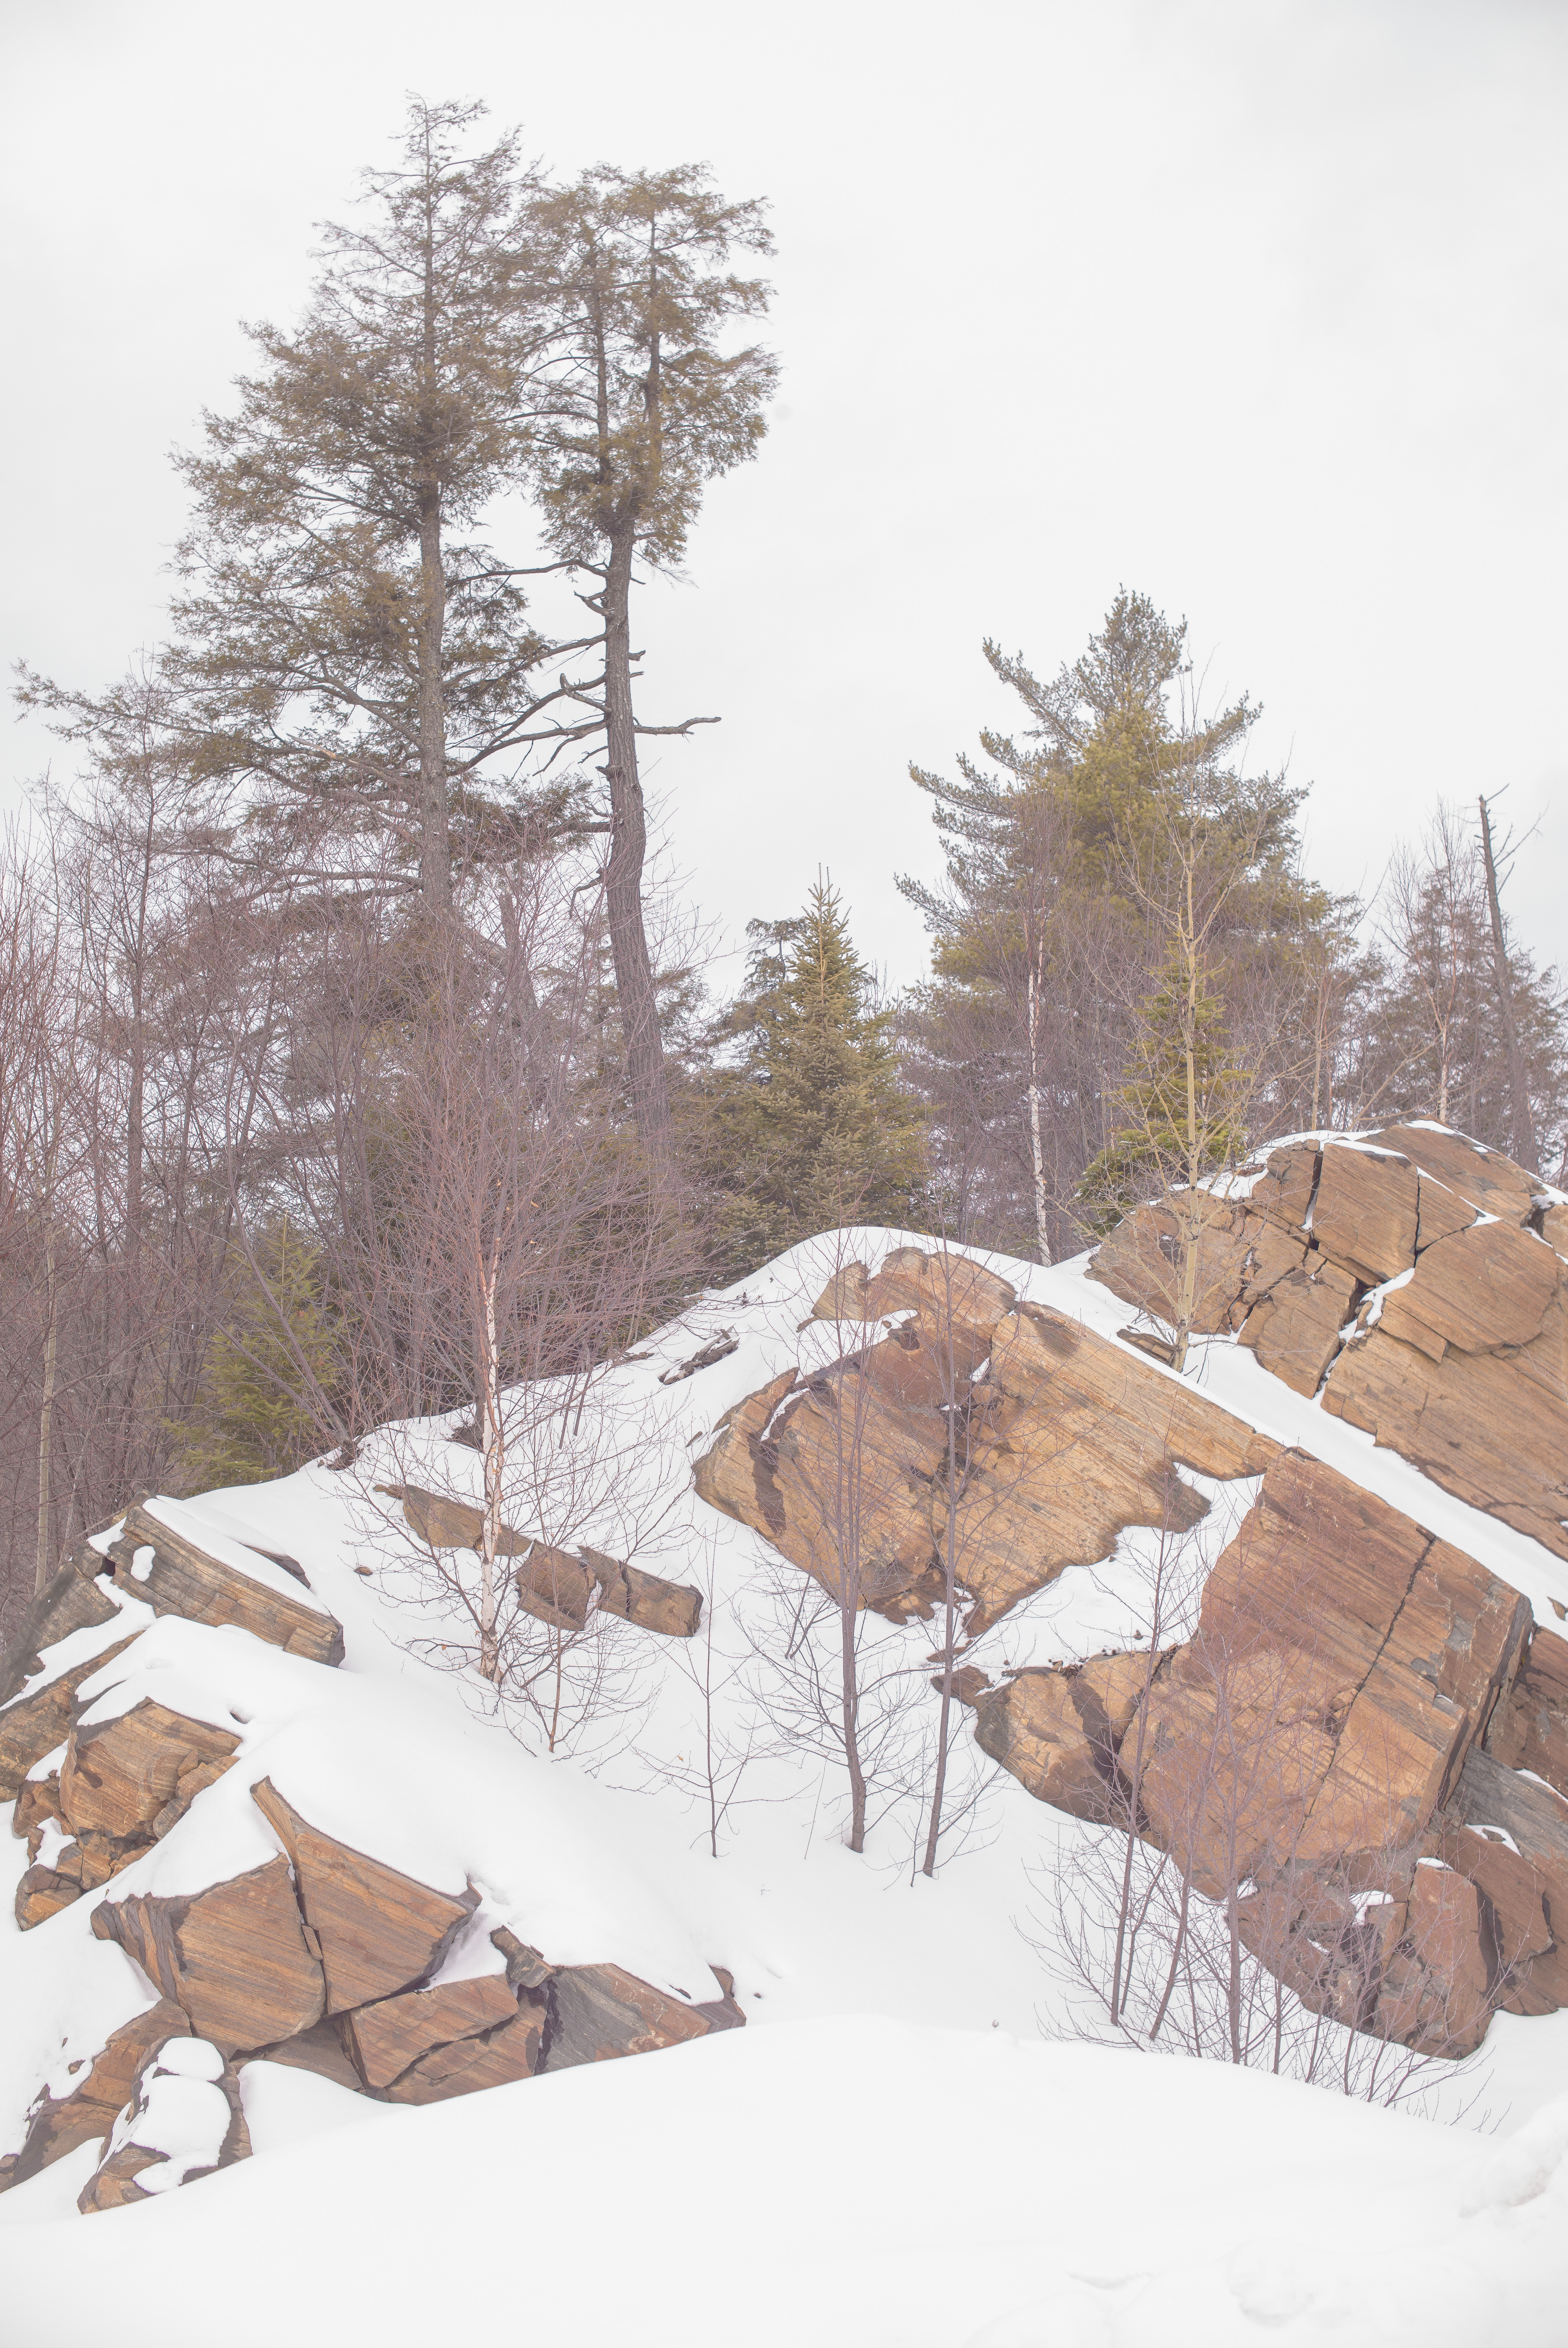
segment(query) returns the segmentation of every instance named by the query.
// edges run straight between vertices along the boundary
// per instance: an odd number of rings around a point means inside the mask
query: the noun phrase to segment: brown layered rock
[[[128,1585],[159,1613],[171,1613],[210,1625],[234,1624],[274,1645],[320,1663],[335,1665],[343,1658],[343,1627],[325,1610],[293,1599],[212,1556],[156,1513],[156,1508],[137,1502],[127,1512],[121,1544],[138,1549],[151,1545],[156,1554],[145,1577],[133,1580]]]
[[[1525,1344],[1482,1352],[1464,1352],[1443,1337],[1441,1358],[1431,1358],[1435,1344],[1419,1347],[1380,1323],[1348,1345],[1329,1371],[1322,1407],[1372,1434],[1378,1446],[1397,1450],[1448,1491],[1537,1540],[1560,1558],[1568,1554],[1568,1303],[1561,1284],[1545,1307],[1539,1333]],[[1424,1268],[1453,1251],[1487,1241],[1494,1225],[1436,1243],[1407,1289],[1417,1292]],[[1561,1260],[1539,1241],[1525,1236],[1518,1241],[1545,1266],[1561,1268]],[[1471,1300],[1473,1314],[1486,1310],[1483,1294]],[[1387,1308],[1409,1292],[1400,1290],[1384,1303]],[[1430,1312],[1443,1310],[1435,1292]]]
[[[1016,1294],[1010,1284],[968,1257],[908,1246],[890,1251],[875,1276],[860,1262],[846,1265],[828,1282],[808,1317],[868,1324],[913,1311],[934,1338],[952,1339],[960,1353],[968,1353],[970,1369],[982,1358],[992,1329],[1016,1304]]]
[[[898,1404],[879,1381],[873,1346],[797,1386],[794,1373],[785,1373],[722,1423],[711,1449],[696,1465],[694,1484],[701,1498],[764,1533],[782,1553],[835,1595],[849,1582],[863,1605],[896,1604],[934,1575],[935,1550],[931,1501],[933,1481],[945,1469],[948,1444],[946,1423],[937,1409]],[[929,1609],[927,1597],[914,1611]]]
[[[1252,1187],[1247,1204],[1254,1211],[1283,1226],[1294,1235],[1304,1231],[1317,1182],[1321,1148],[1315,1139],[1286,1145],[1268,1155],[1264,1174]]]
[[[1240,1342],[1254,1352],[1261,1366],[1300,1394],[1314,1395],[1341,1344],[1343,1329],[1353,1314],[1358,1284],[1353,1275],[1322,1255],[1304,1251],[1302,1265],[1292,1269],[1251,1308],[1240,1333]]]
[[[1477,1210],[1445,1185],[1423,1172],[1419,1175],[1417,1251],[1418,1262],[1426,1250],[1439,1241],[1473,1225],[1477,1218]]]
[[[1370,2024],[1378,2034],[1424,2054],[1459,2060],[1473,2052],[1484,2037],[1493,2009],[1493,1974],[1486,1946],[1491,1935],[1488,1904],[1472,1881],[1442,1865],[1423,1863],[1417,1868],[1408,1899],[1396,1906],[1388,1926]]]
[[[147,2056],[176,2035],[190,2034],[190,2020],[177,2003],[162,1999],[114,2032],[68,2095],[56,2098],[45,2094],[33,2106],[22,2150],[0,2164],[0,2190],[21,2183],[82,2144],[107,2137],[131,2095],[136,2075]]]
[[[1205,1890],[1219,1885],[1235,1848],[1244,1876],[1279,1867],[1376,1870],[1389,1851],[1418,1842],[1518,1665],[1530,1623],[1527,1603],[1478,1564],[1318,1462],[1288,1452],[1268,1470],[1257,1502],[1214,1567],[1204,1591],[1198,1635],[1153,1685],[1147,1704],[1140,1797],[1153,1839],[1176,1851]],[[1249,1766],[1215,1772],[1215,1744],[1254,1755]]]
[[[1539,1227],[1542,1237],[1560,1257],[1568,1257],[1568,1205],[1555,1204],[1544,1209],[1541,1215]]]
[[[1190,1388],[1060,1313],[1028,1304],[1005,1319],[994,1334],[989,1373],[979,1392],[987,1397],[975,1454],[958,1499],[955,1529],[959,1578],[976,1601],[966,1626],[971,1637],[1069,1567],[1107,1557],[1120,1533],[1133,1524],[1186,1531],[1207,1513],[1207,1502],[1172,1471],[1175,1462],[1223,1481],[1262,1473],[1279,1447]],[[945,1530],[946,1496],[937,1494],[937,1519]]]
[[[430,1888],[326,1835],[308,1823],[265,1778],[252,1787],[253,1798],[278,1835],[292,1865],[302,1908],[318,1948],[324,1974],[324,2001],[292,2026],[302,2029],[322,2013],[343,2013],[415,1984],[439,1968],[451,1943],[479,1903],[471,1888],[456,1898]],[[254,2031],[231,2042],[250,2048],[292,2034],[292,2028]]]
[[[544,2011],[529,2006],[520,2011],[514,2006],[510,2018],[487,2031],[446,2043],[422,2055],[385,2090],[387,2101],[420,2106],[534,2076],[542,2064]]]
[[[111,1622],[120,1611],[105,1581],[106,1560],[86,1540],[29,1604],[17,1634],[0,1662],[0,1704],[7,1704],[21,1690],[26,1681],[43,1670],[43,1652],[80,1630]]]
[[[322,1962],[295,1900],[288,1859],[281,1858],[198,1893],[175,1896],[136,1894],[122,1900],[106,1900],[93,1911],[92,1929],[97,1938],[116,1942],[139,1965],[155,1987],[186,2013],[195,2033],[230,2054],[292,2037],[321,2018],[325,1993]]]
[[[1477,1886],[1491,1908],[1498,2003],[1512,2012],[1539,2013],[1568,2005],[1568,1801],[1482,1751],[1471,1749],[1429,1847]],[[1542,1924],[1549,1938],[1542,1945]]]
[[[694,1586],[679,1584],[587,1549],[583,1556],[599,1579],[598,1610],[662,1635],[688,1639],[695,1635],[702,1620],[702,1596]]]
[[[1533,1631],[1523,1663],[1512,1685],[1497,1705],[1484,1743],[1487,1753],[1509,1769],[1531,1771],[1568,1798],[1568,1641],[1538,1625]]]
[[[77,1692],[81,1684],[125,1651],[140,1632],[135,1630],[126,1637],[102,1648],[92,1656],[54,1674],[40,1686],[19,1694],[0,1710],[0,1801],[14,1799],[29,1771],[43,1758],[65,1742],[76,1715]]]
[[[586,1548],[573,1554],[503,1524],[498,1527],[495,1554],[524,1559],[515,1579],[523,1610],[558,1628],[579,1632],[585,1625],[597,1592],[598,1610],[667,1636],[693,1636],[701,1618],[701,1592]],[[483,1549],[486,1516],[479,1507],[408,1485],[377,1486],[376,1490],[399,1500],[411,1529],[430,1548]]]
[[[323,2018],[303,2031],[275,2044],[236,2053],[234,2060],[237,2070],[249,2062],[262,2061],[311,2072],[356,2092],[364,2092],[364,2080],[344,2049],[339,2020]]]
[[[95,1833],[122,1843],[145,1845],[167,1833],[198,1793],[226,1771],[241,1741],[232,1734],[173,1712],[148,1698],[105,1723],[80,1723],[72,1729],[59,1780],[59,1812],[67,1824],[79,1838]]]
[[[707,2034],[713,2024],[705,2013],[664,1994],[612,1963],[559,1968],[552,1972],[548,1989],[550,2025],[540,2069],[548,2072],[671,2046]]]
[[[1435,1125],[1402,1125],[1387,1128],[1368,1138],[1377,1146],[1403,1154],[1460,1200],[1506,1222],[1523,1223],[1532,1213],[1537,1186],[1533,1179],[1501,1153],[1491,1151],[1458,1132]]]
[[[79,1875],[35,1863],[18,1879],[13,1908],[18,1929],[30,1930],[81,1898],[84,1887]]]
[[[133,2204],[251,2157],[251,2147],[237,2076],[218,2049],[200,2039],[174,2037],[145,2057],[137,2075],[129,2105],[116,2121],[100,2162],[78,2198],[77,2208],[84,2215]]]
[[[1415,1167],[1403,1155],[1382,1155],[1354,1147],[1333,1144],[1323,1148],[1312,1212],[1312,1234],[1318,1250],[1359,1280],[1376,1286],[1410,1267],[1415,1262],[1418,1229],[1418,1179]]]
[[[518,2020],[518,2003],[504,1974],[492,1974],[393,1996],[356,2009],[343,2018],[342,2026],[346,2044],[365,2084],[375,2089],[388,2088],[425,2054],[460,2039],[475,2037]]]
[[[1248,1204],[1201,1192],[1141,1205],[1125,1215],[1094,1254],[1088,1274],[1141,1312],[1167,1325],[1176,1320],[1184,1250],[1192,1243],[1195,1248],[1194,1295],[1191,1325],[1194,1334],[1213,1335],[1227,1331],[1251,1276],[1257,1296],[1306,1258],[1306,1239],[1289,1235]]]
[[[1524,1346],[1540,1334],[1560,1285],[1561,1263],[1554,1251],[1532,1233],[1499,1222],[1461,1231],[1435,1242],[1420,1256],[1410,1281],[1385,1296],[1378,1325],[1385,1334],[1416,1347],[1434,1362],[1441,1362],[1449,1347],[1471,1355]]]
[[[1018,1777],[1035,1797],[1073,1815],[1097,1822],[1127,1822],[1129,1802],[1117,1776],[1116,1750],[1158,1665],[1147,1655],[1131,1653],[1093,1660],[1077,1667],[1026,1670],[1009,1674],[999,1687],[977,1694],[975,1733],[979,1747]]]
[[[36,1860],[42,1835],[47,1825],[64,1828],[64,1818],[60,1807],[58,1771],[50,1771],[45,1777],[30,1776],[25,1780],[16,1796],[12,1823],[14,1836],[27,1840],[30,1859]]]

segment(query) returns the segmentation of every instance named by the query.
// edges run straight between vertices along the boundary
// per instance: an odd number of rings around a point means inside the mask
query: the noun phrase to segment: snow
[[[1337,2348],[1471,2348],[1554,2340],[1568,2196],[1568,2103],[1560,2101],[1509,2147],[1227,2069],[846,2013],[567,2073],[415,2112],[367,2106],[350,2129],[339,2104],[325,2133],[268,2137],[259,2096],[254,2159],[142,2209],[102,2213],[62,2240],[50,2218],[12,2220],[2,2235],[11,2334],[61,2348],[98,2348],[108,2310],[118,2348],[221,2337],[234,2348],[343,2339],[423,2348],[459,2321],[466,2335],[548,2339],[555,2347],[796,2348],[803,2339],[863,2348],[1093,2348],[1331,2340]]]
[[[1340,2345],[1552,2341],[1568,2198],[1568,2016],[1496,2018],[1479,2065],[1437,2096],[1450,2127],[1223,2067],[1058,2042],[1062,2007],[1030,1939],[1031,1869],[1071,1866],[1080,1828],[989,1766],[959,1730],[954,1829],[934,1881],[914,1875],[920,1804],[894,1785],[863,1858],[844,1848],[835,1769],[797,1748],[745,1745],[781,1598],[802,1585],[764,1541],[695,1498],[690,1464],[726,1412],[784,1370],[814,1372],[877,1333],[805,1317],[833,1274],[919,1235],[867,1230],[808,1242],[731,1290],[706,1295],[607,1375],[577,1425],[569,1473],[525,1439],[508,1522],[704,1585],[712,1630],[715,1748],[739,1773],[712,1859],[703,1777],[708,1629],[688,1646],[610,1625],[625,1711],[550,1753],[532,1719],[440,1655],[460,1626],[420,1577],[420,1549],[380,1484],[409,1481],[477,1500],[483,1464],[443,1420],[382,1429],[346,1472],[319,1462],[283,1480],[155,1507],[203,1549],[302,1604],[307,1591],[246,1543],[294,1556],[345,1633],[345,1664],[333,1672],[229,1628],[159,1617],[111,1581],[118,1615],[46,1654],[51,1673],[98,1654],[139,1623],[146,1634],[84,1684],[89,1718],[105,1721],[149,1696],[238,1736],[236,1761],[144,1859],[25,1935],[9,1913],[25,1846],[0,1888],[0,2152],[18,2144],[36,2089],[63,2094],[112,2030],[152,2002],[138,1969],[89,1930],[97,1900],[193,1890],[275,1858],[278,1840],[249,1794],[262,1776],[321,1829],[436,1887],[482,1896],[441,1977],[495,1970],[499,1923],[559,1962],[612,1962],[684,1998],[715,1997],[714,1963],[732,1971],[749,2027],[659,2055],[579,2069],[419,2111],[389,2106],[273,2063],[241,2074],[253,2159],[143,2207],[77,2219],[74,2202],[98,2156],[87,2147],[0,2199],[0,2279],[14,2337],[74,2343],[370,2337],[399,2348],[452,2324],[577,2343],[992,2348],[1330,2339]],[[1298,1446],[1471,1554],[1548,1611],[1568,1596],[1568,1566],[1270,1376],[1231,1339],[1195,1343],[1185,1382],[1283,1444]],[[1158,1534],[1132,1528],[1107,1559],[1071,1571],[1006,1616],[967,1656],[994,1674],[1135,1643]],[[1020,1292],[1117,1344],[1129,1311],[1076,1260],[1050,1269],[979,1255]],[[907,1738],[929,1735],[932,1623],[866,1628]],[[1257,1488],[1189,1477],[1210,1504],[1184,1567],[1194,1590]],[[736,1350],[674,1385],[660,1380],[723,1330]]]

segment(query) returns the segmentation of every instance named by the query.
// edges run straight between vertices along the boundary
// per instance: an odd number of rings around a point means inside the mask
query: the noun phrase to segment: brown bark
[[[1512,1157],[1530,1172],[1539,1174],[1539,1160],[1530,1100],[1528,1076],[1517,1031],[1487,800],[1482,797],[1479,801],[1484,865],[1501,1020],[1508,1058]]]
[[[625,1042],[628,1081],[639,1130],[645,1142],[658,1144],[669,1126],[669,1105],[655,989],[643,919],[641,879],[646,852],[646,821],[638,768],[630,667],[629,602],[634,531],[627,525],[612,538],[602,602],[605,629],[605,701],[608,778],[610,801],[610,849],[605,870],[606,904]]]

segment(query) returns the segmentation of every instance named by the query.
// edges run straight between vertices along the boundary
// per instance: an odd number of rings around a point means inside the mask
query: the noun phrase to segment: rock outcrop
[[[176,2035],[149,2053],[138,2067],[129,2102],[115,2120],[98,2164],[77,2200],[83,2214],[138,2202],[250,2157],[251,2146],[236,2074],[217,2047],[199,2038]]]
[[[583,1630],[591,1609],[667,1636],[693,1637],[702,1617],[702,1594],[694,1586],[675,1583],[586,1547],[573,1553],[502,1524],[497,1529],[495,1555],[523,1560],[514,1577],[520,1605],[538,1619],[567,1631]],[[485,1530],[484,1512],[479,1507],[415,1486],[403,1484],[375,1488],[401,1503],[405,1519],[419,1540],[431,1548],[482,1549]]]

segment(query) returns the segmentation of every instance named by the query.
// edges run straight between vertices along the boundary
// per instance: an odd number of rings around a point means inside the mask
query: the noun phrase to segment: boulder
[[[1568,1205],[1554,1204],[1545,1208],[1541,1214],[1540,1226],[1542,1236],[1559,1256],[1568,1258]]]
[[[1240,1343],[1254,1351],[1261,1366],[1300,1394],[1314,1395],[1342,1342],[1342,1332],[1353,1314],[1358,1285],[1352,1275],[1315,1251],[1304,1253],[1302,1264],[1291,1270],[1252,1307],[1240,1332]]]
[[[275,2044],[236,2053],[233,2058],[236,2070],[253,2061],[265,2061],[308,2071],[356,2092],[364,2092],[364,2079],[343,2047],[340,2020],[323,2018],[304,2030]]]
[[[976,1742],[1040,1799],[1078,1817],[1098,1822],[1129,1823],[1128,1796],[1117,1775],[1117,1747],[1159,1663],[1148,1656],[1131,1653],[1062,1669],[1029,1669],[1008,1674],[1000,1686],[979,1694],[976,1705]]]
[[[1439,1363],[1450,1346],[1471,1355],[1526,1345],[1541,1334],[1548,1309],[1557,1293],[1563,1267],[1554,1251],[1534,1234],[1511,1225],[1496,1222],[1458,1231],[1437,1241],[1420,1255],[1411,1280],[1385,1296],[1378,1324],[1385,1334],[1414,1346]]]
[[[1017,1303],[1011,1285],[968,1256],[907,1246],[890,1251],[875,1276],[860,1262],[853,1262],[835,1273],[816,1301],[808,1318],[868,1324],[913,1312],[933,1344],[949,1341],[975,1365],[984,1357],[991,1331]]]
[[[1253,1185],[1247,1203],[1253,1211],[1296,1234],[1305,1229],[1318,1179],[1321,1148],[1317,1140],[1288,1144],[1269,1153],[1263,1176]]]
[[[1339,1144],[1325,1147],[1311,1212],[1313,1239],[1321,1252],[1361,1281],[1376,1286],[1410,1267],[1415,1262],[1418,1228],[1418,1179],[1415,1167],[1402,1154],[1375,1154],[1371,1149]]]
[[[208,1625],[234,1624],[286,1651],[333,1666],[343,1661],[343,1627],[323,1607],[305,1597],[296,1598],[245,1570],[237,1560],[244,1555],[262,1559],[264,1552],[244,1550],[240,1543],[220,1543],[227,1555],[216,1556],[200,1543],[193,1528],[200,1523],[172,1501],[160,1498],[134,1503],[127,1511],[121,1544],[139,1550],[150,1546],[155,1552],[145,1575],[133,1575],[128,1585],[159,1613],[174,1613]]]
[[[1485,2035],[1492,2013],[1491,1979],[1485,1943],[1491,1933],[1482,1897],[1474,1884],[1438,1861],[1423,1861],[1418,1866],[1408,1900],[1394,1914],[1382,1962],[1372,2025],[1377,2034],[1424,2054],[1459,2060],[1473,2052]]]
[[[1448,1491],[1528,1534],[1562,1559],[1568,1554],[1568,1304],[1560,1288],[1546,1306],[1539,1334],[1520,1347],[1468,1354],[1444,1340],[1440,1359],[1431,1358],[1435,1346],[1415,1346],[1380,1323],[1348,1344],[1329,1371],[1321,1406],[1371,1433],[1379,1446],[1397,1450]],[[1439,1242],[1422,1262],[1423,1266],[1498,1227]],[[1538,1241],[1523,1239],[1548,1268],[1560,1261]]]
[[[97,1938],[116,1942],[138,1964],[157,1989],[186,2013],[193,2031],[230,2054],[292,2037],[321,2018],[325,1993],[322,1959],[301,1915],[286,1858],[280,1858],[197,1893],[175,1896],[142,1894],[102,1901],[92,1913],[92,1929]]]
[[[694,1586],[679,1584],[587,1549],[582,1555],[599,1579],[598,1611],[667,1636],[688,1639],[695,1635],[702,1620],[702,1596]]]
[[[13,1906],[18,1929],[28,1931],[81,1898],[84,1888],[80,1876],[36,1863],[24,1871],[17,1884]]]
[[[128,1648],[140,1632],[138,1629],[64,1670],[56,1671],[39,1686],[26,1689],[0,1709],[0,1801],[14,1799],[31,1768],[65,1741],[74,1720],[79,1686]]]
[[[1207,1502],[1173,1471],[1176,1461],[1220,1480],[1261,1474],[1279,1447],[1184,1384],[1061,1313],[1025,1304],[995,1332],[989,1371],[977,1392],[985,1407],[975,1426],[972,1457],[957,1500],[956,1540],[958,1579],[976,1600],[965,1627],[972,1638],[1023,1597],[1052,1581],[1066,1568],[1106,1558],[1120,1533],[1132,1525],[1163,1526],[1179,1535],[1207,1514]],[[931,1495],[933,1550],[946,1536],[946,1493],[938,1488]]]
[[[1491,1151],[1460,1133],[1430,1122],[1389,1127],[1368,1137],[1378,1147],[1402,1154],[1460,1199],[1482,1212],[1517,1225],[1525,1222],[1532,1210],[1537,1182],[1501,1153]]]
[[[113,2033],[68,2095],[57,2098],[43,2094],[31,2108],[23,2148],[7,2165],[0,2161],[0,2190],[19,2184],[83,2144],[107,2136],[129,2098],[138,2071],[149,2053],[165,2045],[171,2037],[190,2034],[189,2018],[176,2003],[162,1998]]]
[[[518,2020],[518,1999],[501,1972],[395,1995],[361,2007],[345,2015],[341,2025],[347,2046],[365,2084],[374,2089],[387,2088],[424,2055],[456,2040],[474,2037]]]
[[[1537,1624],[1517,1678],[1495,1708],[1485,1740],[1486,1752],[1508,1769],[1531,1771],[1568,1798],[1568,1641]]]
[[[1088,1273],[1137,1310],[1168,1327],[1177,1320],[1183,1251],[1189,1242],[1190,1217],[1197,1230],[1192,1331],[1198,1335],[1214,1335],[1228,1330],[1252,1266],[1266,1282],[1301,1261],[1306,1251],[1305,1240],[1289,1238],[1244,1203],[1202,1190],[1190,1196],[1184,1192],[1137,1207],[1125,1215],[1094,1253]]]
[[[528,2005],[520,2010],[514,2006],[509,2019],[486,2032],[443,2044],[423,2054],[385,2090],[387,2101],[420,2106],[533,2076],[541,2066],[544,2023],[544,2010]]]
[[[106,1579],[106,1560],[85,1540],[28,1606],[17,1634],[0,1662],[0,1704],[6,1704],[21,1691],[25,1682],[43,1669],[42,1652],[80,1630],[113,1621],[120,1611]]]
[[[18,1791],[13,1812],[13,1835],[27,1841],[29,1859],[36,1860],[43,1833],[48,1826],[63,1829],[64,1822],[59,1802],[59,1771],[51,1770],[42,1776],[34,1774],[25,1780]]]
[[[555,1969],[548,1983],[549,2022],[540,2069],[547,2072],[667,2047],[707,2034],[712,2024],[708,2015],[660,1992],[614,1964],[595,1964]]]
[[[1481,1751],[1471,1750],[1430,1848],[1451,1867],[1470,1879],[1491,1902],[1495,1921],[1496,1961],[1504,1972],[1496,2001],[1511,2010],[1535,2013],[1568,2004],[1568,1801]],[[1542,1919],[1548,1939],[1542,1945]]]
[[[250,2157],[251,2147],[237,2077],[217,2047],[199,2038],[177,2035],[149,2054],[138,2069],[130,2102],[115,2122],[98,2166],[79,2196],[77,2206],[84,2215],[138,2202]]]
[[[253,1798],[278,1835],[292,1865],[302,1907],[324,1970],[324,2002],[291,2026],[301,2029],[324,2011],[329,2014],[343,2013],[419,1982],[439,1968],[451,1944],[479,1902],[471,1888],[456,1897],[431,1889],[313,1828],[265,1778],[252,1788]],[[292,2034],[292,2028],[254,2032],[232,2043],[251,2047]]]
[[[230,1733],[171,1711],[146,1698],[123,1714],[101,1723],[80,1722],[72,1729],[59,1781],[59,1806],[64,1822],[78,1836],[93,1832],[129,1844],[145,1845],[167,1833],[199,1792],[228,1769],[241,1740]]]

